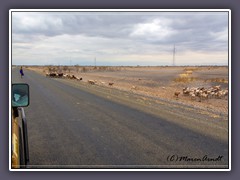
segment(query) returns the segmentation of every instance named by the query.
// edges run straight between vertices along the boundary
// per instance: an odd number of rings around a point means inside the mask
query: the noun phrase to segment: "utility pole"
[[[174,43],[173,54],[173,66],[175,66],[175,45]]]
[[[96,58],[95,56],[94,63],[96,69]]]
[[[72,65],[72,61],[70,56],[69,58],[69,65],[70,67]]]

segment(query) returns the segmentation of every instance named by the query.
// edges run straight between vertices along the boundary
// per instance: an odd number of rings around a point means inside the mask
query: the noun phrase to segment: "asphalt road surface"
[[[226,119],[221,117],[215,118],[190,108],[184,108],[178,105],[171,105],[164,103],[153,103],[156,101],[151,101],[133,94],[109,88],[102,88],[95,85],[89,85],[80,81],[76,81],[63,79],[49,78],[25,69],[25,76],[21,79],[19,73],[19,69],[15,68],[12,71],[12,83],[28,83],[30,87],[30,105],[25,110],[28,123],[29,150],[30,156],[29,168],[228,168],[228,123]]]

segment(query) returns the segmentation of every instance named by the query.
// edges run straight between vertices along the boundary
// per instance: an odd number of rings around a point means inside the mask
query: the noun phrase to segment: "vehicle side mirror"
[[[28,84],[12,84],[12,107],[25,107],[29,105],[29,88]]]

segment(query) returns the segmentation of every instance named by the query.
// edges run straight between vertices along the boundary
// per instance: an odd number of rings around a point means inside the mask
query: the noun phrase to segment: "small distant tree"
[[[82,72],[86,72],[87,71],[86,67],[83,67],[82,70]]]
[[[49,65],[47,69],[48,69],[48,72],[51,72],[51,67]]]
[[[61,72],[61,70],[60,66],[58,66],[56,67],[57,71],[57,72]]]
[[[77,74],[79,71],[80,66],[77,64],[76,63],[75,67]]]
[[[68,66],[63,66],[63,70],[65,73],[68,69]]]
[[[55,70],[55,67],[51,66],[48,66],[48,70],[51,74],[51,72],[55,72],[56,68]]]
[[[57,68],[53,66],[51,69],[52,72],[56,72],[57,70]]]

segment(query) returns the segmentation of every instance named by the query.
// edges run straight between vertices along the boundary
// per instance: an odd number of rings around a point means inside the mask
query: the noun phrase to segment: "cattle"
[[[51,73],[50,72],[49,77],[53,77],[51,78],[56,77],[57,77],[57,74],[55,73]]]
[[[60,78],[64,77],[64,74],[62,73],[58,73],[52,72],[50,73],[46,73],[46,77],[56,78]]]
[[[58,73],[57,76],[58,78],[62,78],[64,74],[62,73]]]

